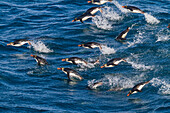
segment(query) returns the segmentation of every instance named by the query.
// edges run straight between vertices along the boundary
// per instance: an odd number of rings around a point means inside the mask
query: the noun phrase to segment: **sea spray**
[[[102,53],[103,54],[113,54],[117,51],[113,48],[112,48],[102,45],[102,49],[100,50]]]
[[[50,53],[54,51],[52,50],[51,50],[41,41],[37,41],[39,42],[31,42],[31,44],[34,50],[39,52],[46,53]]]
[[[144,13],[145,19],[147,22],[147,23],[152,24],[158,24],[160,21],[151,15],[147,13]]]
[[[170,84],[168,83],[169,82],[159,78],[153,78],[150,82],[152,86],[157,87],[159,88],[158,93],[161,94],[170,94]]]
[[[163,41],[168,41],[170,38],[170,30],[166,29],[163,29],[159,31],[156,35],[158,38],[156,41],[156,42]]]

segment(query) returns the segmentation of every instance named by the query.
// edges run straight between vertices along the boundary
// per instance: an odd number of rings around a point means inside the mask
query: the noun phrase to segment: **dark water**
[[[95,18],[87,20],[84,24],[77,22],[70,22],[76,17],[80,15],[90,8],[97,5],[88,4],[87,1],[72,0],[0,0],[0,36],[1,40],[0,57],[0,112],[75,112],[101,112],[99,113],[108,112],[170,112],[170,77],[169,79],[170,70],[169,66],[170,60],[169,53],[170,39],[170,30],[166,28],[170,20],[170,0],[132,0],[114,1],[111,3],[104,4],[103,13],[98,12]],[[77,70],[85,79],[79,82],[67,81],[67,76],[61,71],[56,69],[59,67],[68,67]],[[88,61],[94,61],[100,58],[100,65],[77,66],[60,60],[64,58],[74,57],[73,56],[82,58]],[[118,66],[111,68],[105,68],[101,69],[100,66],[104,64],[109,60],[118,57],[126,57],[128,62],[123,62]],[[128,97],[126,96],[131,88],[138,83],[142,82],[150,80],[152,81],[144,87],[142,93],[133,94]],[[76,45],[83,43],[93,41],[103,44],[103,49],[101,52],[98,48],[92,50],[79,47]],[[6,46],[6,44],[15,40],[26,38],[31,39],[32,47],[26,45],[19,47]],[[127,42],[123,44],[115,40],[116,36],[128,26],[133,26],[127,36]],[[132,5],[138,7],[147,13],[146,15],[129,13],[127,10],[121,8],[122,5]],[[29,55],[35,54],[47,59],[50,65],[46,66],[38,66],[35,60]],[[88,90],[86,87],[97,81],[103,81],[104,84],[96,90]],[[108,89],[122,88],[122,91],[108,91]]]

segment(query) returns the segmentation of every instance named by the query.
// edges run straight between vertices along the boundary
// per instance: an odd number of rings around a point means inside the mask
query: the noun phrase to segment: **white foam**
[[[109,30],[113,28],[112,25],[112,23],[108,21],[111,20],[113,21],[111,22],[121,20],[124,18],[122,17],[113,10],[113,8],[109,7],[106,6],[106,8],[105,6],[103,10],[102,8],[103,11],[104,12],[99,15],[96,15],[93,19],[92,17],[92,22],[94,22],[98,28],[105,29],[105,30]]]
[[[102,45],[102,49],[100,50],[102,53],[103,54],[113,54],[117,51],[113,48],[112,48]]]
[[[170,32],[167,28],[167,30],[163,30],[159,31],[156,35],[158,38],[156,42],[163,41],[168,41],[170,38]]]
[[[170,82],[157,78],[153,78],[150,82],[152,86],[157,87],[159,87],[158,93],[161,94],[170,94],[170,84],[167,84]]]
[[[143,39],[142,41],[143,37],[143,33],[142,32],[138,32],[140,33],[135,35],[135,40],[134,38],[133,42],[126,42],[128,43],[128,47],[134,46],[134,45],[139,43],[143,43]]]
[[[115,0],[113,0],[112,3],[118,8],[119,8],[120,11],[124,13],[128,13],[129,11],[126,9],[121,7],[123,6],[121,5]]]
[[[141,71],[153,70],[155,66],[147,66],[143,64],[137,62],[136,58],[137,59],[136,57],[134,62],[133,59],[135,58],[128,58],[126,59],[127,63],[131,64],[134,69],[143,70]]]
[[[145,19],[147,22],[147,23],[152,24],[158,24],[160,21],[151,15],[147,13],[144,13]]]
[[[39,42],[31,42],[31,44],[34,50],[40,52],[45,53],[49,53],[54,51],[52,50],[51,50],[41,41],[37,41]]]

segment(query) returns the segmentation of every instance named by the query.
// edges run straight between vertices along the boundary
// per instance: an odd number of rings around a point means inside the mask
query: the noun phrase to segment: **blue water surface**
[[[110,3],[103,4],[103,13],[97,12],[95,17],[86,20],[83,24],[80,22],[72,22],[72,20],[82,14],[88,9],[98,5],[88,4],[86,0],[1,0],[0,3],[0,87],[0,112],[15,112],[20,113],[30,112],[67,113],[79,113],[87,112],[91,113],[136,112],[152,112],[169,113],[170,111],[170,60],[169,53],[170,45],[170,31],[167,27],[170,22],[170,0],[114,0]],[[62,62],[61,59],[71,57],[80,57],[90,62],[99,59],[100,63],[96,65],[91,64],[87,66],[78,65],[74,65],[67,62]],[[84,79],[83,81],[67,81],[67,75],[57,68],[62,67],[71,68],[79,72]],[[120,57],[126,58],[127,62],[121,62],[118,66],[110,68],[99,68],[104,64],[111,59]],[[150,80],[150,83],[145,86],[140,93],[133,94],[127,97],[129,91],[134,85]],[[27,39],[31,40],[32,46],[26,45],[19,47],[7,46],[7,44],[18,39]],[[87,42],[97,42],[102,44],[102,51],[97,48],[93,49],[88,49],[77,46]],[[131,27],[126,40],[123,44],[114,39],[127,27]],[[29,55],[34,54],[45,58],[50,64],[46,66],[38,66],[35,60]],[[128,10],[121,8],[125,5],[136,6],[145,12],[145,14],[138,14],[130,13]],[[95,90],[90,90],[86,88],[97,81],[102,81],[103,85]]]

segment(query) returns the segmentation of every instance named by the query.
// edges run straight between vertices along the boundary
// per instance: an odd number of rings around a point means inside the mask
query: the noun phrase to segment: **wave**
[[[165,80],[158,78],[153,78],[150,82],[152,86],[157,87],[159,87],[158,94],[170,94],[170,84],[168,84],[169,82]]]
[[[136,55],[132,55],[131,59],[130,57],[126,59],[127,63],[131,64],[134,69],[142,70],[143,71],[152,70],[156,67],[152,65],[153,66],[147,66],[144,64],[142,64],[138,63],[137,58],[138,60],[138,56]],[[135,56],[135,61],[133,61],[133,60]]]
[[[147,13],[144,13],[145,19],[147,23],[152,24],[158,24],[160,21],[151,15]]]
[[[102,49],[100,50],[102,53],[103,54],[112,54],[116,53],[116,50],[113,48],[112,48],[102,45]]]
[[[46,53],[50,53],[54,51],[52,50],[51,50],[41,41],[37,41],[39,42],[31,42],[31,44],[34,50],[39,52]]]
[[[113,28],[112,25],[112,23],[108,20],[116,21],[121,20],[124,18],[122,17],[113,10],[113,8],[109,7],[105,6],[107,7],[104,7],[103,12],[101,15],[96,15],[93,19],[92,17],[92,22],[94,22],[98,28],[104,29],[107,30],[111,30]]]
[[[167,28],[166,30],[164,29],[160,31],[155,35],[159,38],[155,41],[157,42],[162,41],[168,41],[170,38],[170,32]]]

